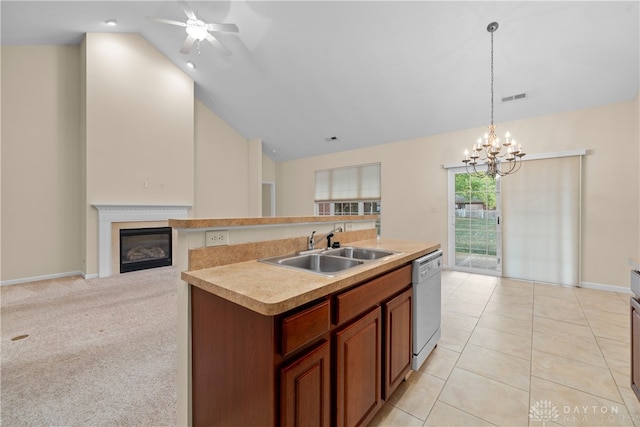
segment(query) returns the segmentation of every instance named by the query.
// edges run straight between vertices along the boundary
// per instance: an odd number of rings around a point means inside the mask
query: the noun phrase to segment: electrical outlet
[[[229,236],[228,235],[228,230],[215,230],[213,231],[209,231],[205,232],[206,246],[215,246],[228,245]]]

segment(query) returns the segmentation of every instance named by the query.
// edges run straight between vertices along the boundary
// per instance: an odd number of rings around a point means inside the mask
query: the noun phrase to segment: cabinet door
[[[385,330],[385,360],[384,393],[383,397],[386,401],[392,393],[403,380],[405,375],[409,370],[411,366],[412,356],[412,289],[410,288],[384,305]]]
[[[326,340],[323,344],[298,359],[281,370],[281,426],[316,427],[328,427],[330,423],[330,355],[329,344]]]
[[[336,426],[341,427],[348,427],[367,424],[382,405],[381,394],[381,382],[382,378],[381,365],[381,308],[378,306],[360,319],[338,331],[335,336],[336,344]]]
[[[631,305],[631,387],[639,401],[640,399],[640,320],[640,303],[632,297],[630,301]]]

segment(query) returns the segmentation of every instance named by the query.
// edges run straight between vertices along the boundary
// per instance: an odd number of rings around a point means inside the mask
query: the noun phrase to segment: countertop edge
[[[278,315],[290,310],[372,278],[396,268],[409,263],[415,259],[439,249],[442,245],[435,243],[431,243],[383,239],[379,240],[370,240],[350,243],[351,246],[386,249],[400,252],[400,256],[395,256],[382,262],[374,261],[367,264],[367,268],[330,277],[319,276],[306,272],[301,272],[261,263],[256,260],[199,270],[182,272],[181,276],[182,280],[196,287],[263,315],[270,316]],[[241,274],[243,266],[255,274],[261,274],[261,281],[267,280],[271,276],[275,282],[284,275],[289,275],[288,279],[293,281],[300,280],[301,287],[307,287],[294,295],[290,294],[281,299],[273,301],[268,298],[261,299],[255,295],[265,291],[257,284],[253,296],[250,289],[231,289],[230,285],[216,282],[224,282],[225,273],[238,280],[247,278]],[[397,247],[411,247],[411,251],[398,251]],[[220,280],[213,279],[216,275]],[[302,283],[311,283],[306,286]]]
[[[245,217],[231,218],[199,218],[169,219],[168,224],[172,227],[178,229],[196,229],[220,227],[239,227],[248,226],[277,225],[317,223],[353,222],[366,221],[374,221],[380,217],[377,215],[362,215],[360,216],[302,216],[280,217],[261,217],[249,218]]]

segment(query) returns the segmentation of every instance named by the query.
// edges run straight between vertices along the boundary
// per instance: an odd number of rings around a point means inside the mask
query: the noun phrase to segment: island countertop
[[[346,246],[381,249],[397,252],[396,254],[377,260],[368,261],[360,265],[338,273],[331,277],[264,263],[255,260],[192,271],[182,272],[181,277],[185,282],[225,299],[264,315],[277,315],[312,301],[369,279],[400,266],[440,248],[441,244],[388,239],[373,239],[350,243]]]

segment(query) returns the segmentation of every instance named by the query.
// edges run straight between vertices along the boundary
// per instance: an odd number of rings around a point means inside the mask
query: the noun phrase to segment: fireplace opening
[[[134,271],[172,265],[172,227],[153,227],[155,228],[120,229],[120,273],[124,273]]]

